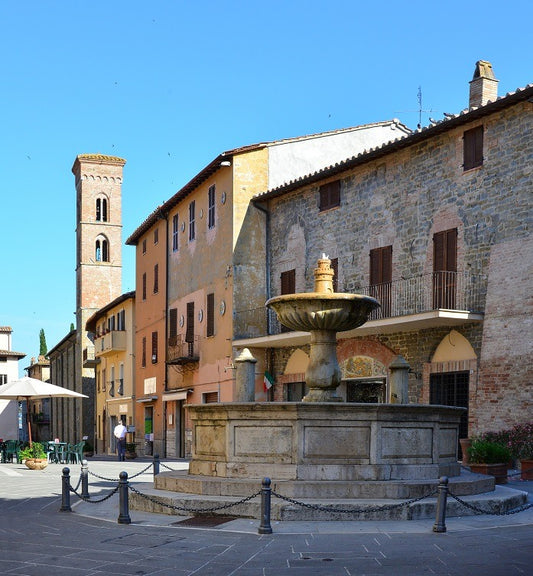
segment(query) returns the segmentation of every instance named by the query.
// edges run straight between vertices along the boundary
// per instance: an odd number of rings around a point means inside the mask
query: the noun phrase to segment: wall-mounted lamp
[[[222,161],[220,164],[221,167],[229,167],[231,166],[231,162],[229,161]]]

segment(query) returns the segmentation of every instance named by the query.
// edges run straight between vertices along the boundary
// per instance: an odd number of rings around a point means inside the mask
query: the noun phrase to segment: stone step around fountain
[[[439,479],[369,481],[287,480],[272,480],[272,489],[282,495],[291,498],[336,499],[407,499],[420,498],[433,492],[438,486]],[[261,479],[245,478],[222,478],[191,475],[184,471],[164,472],[155,477],[154,489],[197,495],[243,497],[254,493],[261,488]],[[474,495],[493,491],[495,486],[494,477],[464,471],[461,475],[449,478],[449,488],[457,496]]]
[[[276,521],[369,521],[435,519],[437,498],[431,497],[415,502],[409,502],[410,499],[331,499],[303,498],[297,499],[308,506],[301,506],[279,498],[273,495],[271,503],[271,520]],[[147,487],[140,491],[144,496],[131,492],[129,503],[131,510],[187,517],[200,515],[225,516],[261,519],[261,499],[259,495],[245,502],[238,496],[181,493]],[[497,485],[493,490],[485,493],[461,496],[462,501],[491,513],[503,513],[516,508],[527,502],[528,493]],[[469,516],[477,513],[448,496],[446,517]],[[452,486],[450,491],[457,495]],[[258,491],[254,489],[250,494]]]

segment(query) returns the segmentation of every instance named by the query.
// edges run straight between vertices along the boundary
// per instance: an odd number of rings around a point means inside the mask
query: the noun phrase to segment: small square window
[[[340,182],[341,181],[338,180],[322,185],[319,190],[320,198],[320,204],[319,208],[321,212],[336,207],[340,206]]]
[[[463,152],[464,156],[463,161],[463,167],[465,171],[483,165],[483,126],[478,126],[478,127],[465,131],[463,137]]]

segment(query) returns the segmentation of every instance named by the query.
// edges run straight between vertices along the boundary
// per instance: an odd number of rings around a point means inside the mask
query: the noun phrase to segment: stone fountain
[[[336,391],[342,380],[336,352],[337,343],[336,338],[337,333],[357,328],[366,322],[370,313],[379,306],[379,302],[371,297],[357,294],[333,293],[333,270],[330,266],[331,262],[327,256],[323,255],[314,271],[314,292],[301,294],[289,294],[269,299],[265,305],[275,311],[281,323],[294,330],[310,332],[310,357],[306,375],[306,383],[310,392],[304,397],[303,402],[338,402],[343,400],[337,395]]]
[[[283,324],[293,329],[309,331],[311,335],[309,367],[305,376],[309,391],[303,402],[241,402],[195,405],[187,406],[193,429],[193,449],[188,472],[165,472],[156,477],[154,484],[160,500],[162,491],[167,491],[169,503],[184,505],[194,500],[193,506],[207,508],[217,503],[239,500],[257,491],[264,477],[269,477],[276,492],[288,497],[346,509],[368,507],[422,497],[435,489],[441,476],[450,476],[450,485],[455,495],[464,496],[494,491],[493,477],[462,474],[457,458],[459,423],[463,408],[445,406],[404,404],[358,404],[342,402],[336,394],[340,373],[336,353],[336,333],[362,325],[379,303],[373,298],[355,294],[333,293],[332,271],[328,257],[322,257],[315,271],[315,291],[310,293],[284,295],[269,299],[266,305],[275,310]],[[272,519],[340,519],[336,515],[291,505],[281,500],[273,500]],[[407,519],[434,515],[433,506],[424,503],[417,508],[411,507],[371,512],[357,519]],[[231,508],[228,514],[259,518],[259,504],[256,499]],[[150,503],[145,499],[133,498],[132,508],[145,509]]]

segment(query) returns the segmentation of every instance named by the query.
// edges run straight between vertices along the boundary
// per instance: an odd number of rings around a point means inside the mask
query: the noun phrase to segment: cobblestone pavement
[[[272,523],[274,534],[257,535],[258,521],[241,519],[211,528],[188,528],[179,525],[180,517],[130,512],[132,524],[118,524],[118,495],[98,504],[85,503],[72,496],[72,512],[60,512],[62,466],[50,464],[43,472],[31,471],[18,464],[0,464],[0,574],[52,576],[141,575],[291,576],[308,575],[340,576],[383,575],[478,575],[488,576],[530,574],[533,561],[533,510],[509,516],[482,516],[447,519],[447,533],[432,533],[433,521],[387,522],[332,522]],[[100,499],[110,492],[115,483],[97,477],[113,479],[124,469],[131,478],[151,464],[143,459],[124,462],[89,460],[91,498]],[[149,485],[152,477],[150,470],[132,479],[138,489]],[[531,492],[533,483],[514,481],[513,487]],[[78,467],[72,464],[72,486],[77,483]],[[187,466],[184,462],[165,462],[174,469]]]

